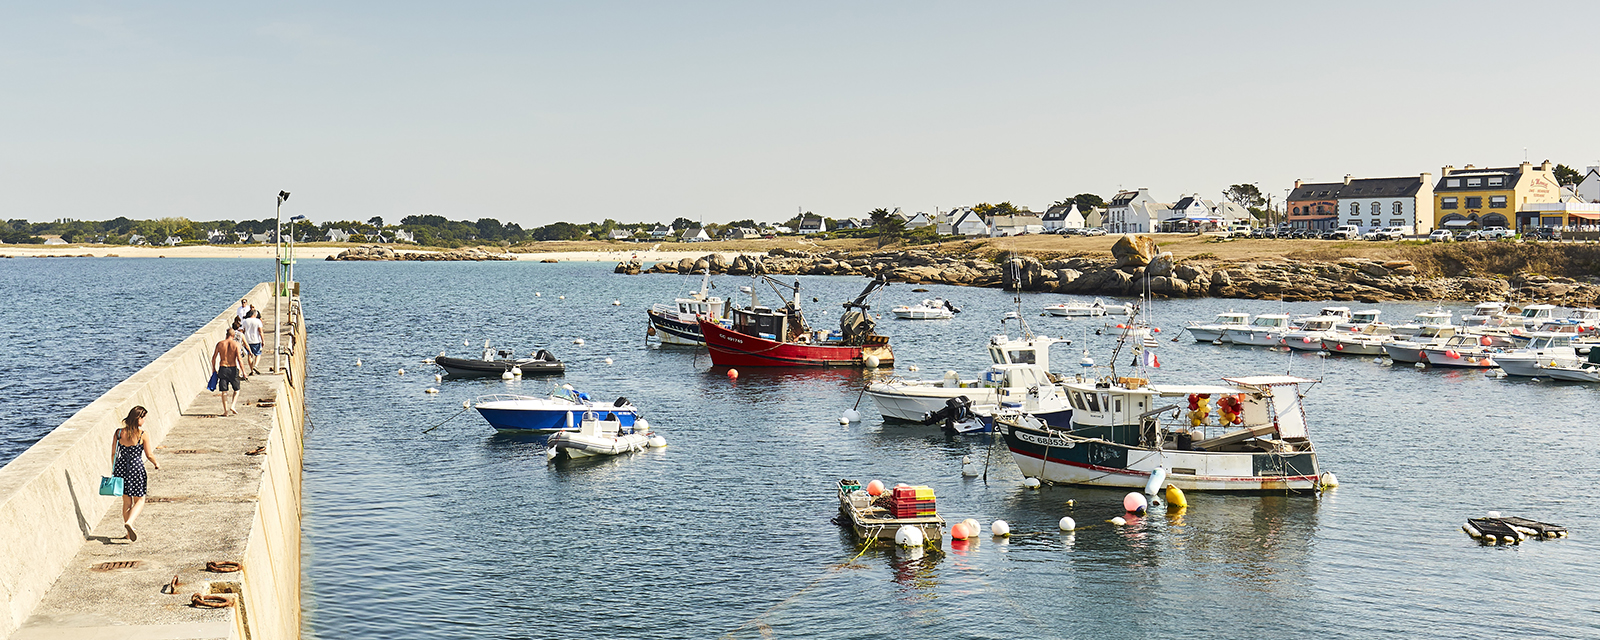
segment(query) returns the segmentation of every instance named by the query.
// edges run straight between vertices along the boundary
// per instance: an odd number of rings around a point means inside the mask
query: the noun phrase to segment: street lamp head
[[[303,215],[299,215],[291,217],[291,221],[295,221],[304,220],[306,219],[306,216],[302,214]]]
[[[286,191],[281,191],[278,195],[279,201],[280,203],[285,201],[290,197],[290,193]]]

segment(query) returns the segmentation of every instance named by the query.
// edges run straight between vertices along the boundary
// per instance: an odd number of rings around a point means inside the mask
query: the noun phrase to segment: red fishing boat
[[[783,299],[779,286],[791,291],[783,307],[777,308],[760,306],[753,293],[750,308],[733,309],[731,329],[701,318],[700,327],[715,366],[752,367],[773,366],[893,366],[894,356],[888,344],[889,338],[875,333],[875,323],[867,313],[870,307],[866,300],[874,291],[888,284],[883,276],[876,277],[855,300],[845,303],[839,331],[813,330],[807,325],[798,303],[799,282],[787,286],[767,276],[757,276],[766,280]]]

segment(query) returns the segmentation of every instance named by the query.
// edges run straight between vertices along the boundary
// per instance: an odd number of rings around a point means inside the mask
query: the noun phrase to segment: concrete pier
[[[222,418],[219,394],[206,390],[211,352],[236,314],[231,306],[177,346],[84,408],[0,471],[0,640],[96,639],[298,638],[300,630],[300,551],[302,434],[304,421],[305,330],[296,297],[280,297],[284,322],[274,327],[272,284],[257,285],[246,297],[261,311],[266,328],[260,373],[243,384],[236,416]],[[147,504],[135,525],[140,540],[130,543],[123,535],[120,498],[98,495],[99,478],[110,473],[113,434],[130,407],[147,407],[146,430],[161,469],[146,464],[149,480]],[[220,595],[229,602],[223,609],[191,606],[193,594]],[[274,331],[279,335],[286,368],[269,375]],[[207,571],[207,562],[237,562],[243,570],[229,573]],[[176,577],[180,585],[169,594],[162,591]]]

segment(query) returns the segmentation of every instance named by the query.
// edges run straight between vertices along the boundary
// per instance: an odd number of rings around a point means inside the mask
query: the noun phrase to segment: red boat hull
[[[714,323],[701,320],[700,326],[714,366],[753,367],[837,366],[864,366],[864,358],[869,355],[878,357],[880,367],[893,367],[893,353],[887,344],[879,346],[823,346],[808,344],[781,342],[735,332]]]

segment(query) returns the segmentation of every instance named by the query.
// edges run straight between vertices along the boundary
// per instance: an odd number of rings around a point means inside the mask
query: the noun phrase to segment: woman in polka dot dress
[[[143,406],[136,406],[129,412],[124,420],[125,427],[117,430],[113,445],[114,464],[113,475],[124,479],[124,489],[122,513],[126,531],[126,538],[131,542],[137,541],[137,534],[132,525],[139,514],[145,501],[147,486],[147,475],[141,456],[148,458],[155,468],[159,470],[159,465],[153,456],[149,443],[142,428],[147,412]]]

